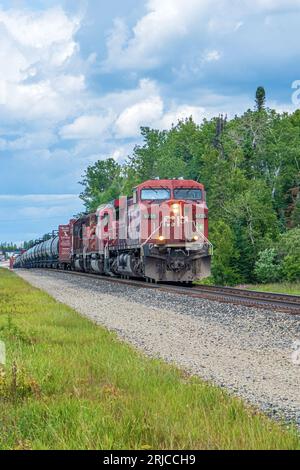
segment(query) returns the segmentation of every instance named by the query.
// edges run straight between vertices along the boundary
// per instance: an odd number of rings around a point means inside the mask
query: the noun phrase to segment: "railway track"
[[[179,293],[194,296],[192,297],[204,298],[215,301],[239,305],[243,305],[246,307],[250,307],[261,308],[296,315],[300,315],[300,296],[295,296],[282,294],[268,293],[235,288],[212,286],[194,286],[190,289],[176,286],[175,290]]]
[[[71,271],[67,272],[72,275],[88,277],[108,282],[132,286],[137,288],[158,289],[161,291],[178,295],[183,295],[195,298],[202,298],[218,302],[271,310],[294,315],[300,315],[300,296],[252,291],[241,289],[228,287],[208,286],[202,286],[196,285],[192,286],[188,286],[160,284],[153,284],[138,280],[128,279],[123,279],[115,277],[110,277],[87,273]],[[46,270],[52,272],[54,270]]]

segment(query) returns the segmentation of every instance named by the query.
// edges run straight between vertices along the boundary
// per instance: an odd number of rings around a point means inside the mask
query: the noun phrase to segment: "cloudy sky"
[[[293,82],[300,78],[299,62],[300,54],[299,28],[300,20],[300,0],[86,0],[78,1],[28,0],[0,1],[0,241],[19,241],[37,237],[55,228],[81,209],[78,194],[81,188],[78,182],[84,170],[91,162],[111,156],[122,161],[139,141],[139,129],[142,124],[165,129],[180,118],[192,115],[197,122],[222,112],[234,116],[253,106],[253,96],[257,86],[264,85],[268,95],[268,104],[279,110],[294,110],[291,100]]]

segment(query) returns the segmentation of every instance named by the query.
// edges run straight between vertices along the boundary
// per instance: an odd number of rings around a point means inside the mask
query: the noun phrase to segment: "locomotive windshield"
[[[171,199],[171,191],[168,189],[143,189],[141,193],[141,199],[145,201],[145,200],[149,200],[153,201],[158,200],[166,200]]]
[[[174,192],[174,198],[179,200],[202,200],[202,190],[198,189],[185,189],[181,188],[183,189],[175,189]]]

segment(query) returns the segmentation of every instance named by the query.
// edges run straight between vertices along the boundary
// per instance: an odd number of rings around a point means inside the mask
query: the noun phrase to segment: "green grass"
[[[291,283],[285,282],[280,283],[259,284],[245,285],[239,285],[235,287],[256,291],[267,292],[280,293],[294,295],[300,295],[300,282]],[[212,277],[196,282],[194,284],[211,286],[215,285],[214,279]]]
[[[8,271],[0,270],[0,339],[5,342],[7,349],[7,365],[0,372],[0,449],[224,449],[300,449],[299,435],[292,429],[285,429],[254,410],[245,406],[240,400],[229,397],[224,391],[203,382],[159,361],[148,359],[117,339],[116,335],[96,326],[66,306],[58,303],[46,294],[32,287]]]
[[[260,284],[248,286],[245,287],[249,289],[250,290],[254,290],[263,292],[267,292],[280,293],[294,295],[300,295],[300,283],[275,283],[273,284]]]

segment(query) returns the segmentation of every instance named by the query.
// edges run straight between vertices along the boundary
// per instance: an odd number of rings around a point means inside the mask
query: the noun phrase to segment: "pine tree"
[[[266,98],[266,93],[264,87],[258,87],[256,93],[256,107],[259,112],[265,108]]]

